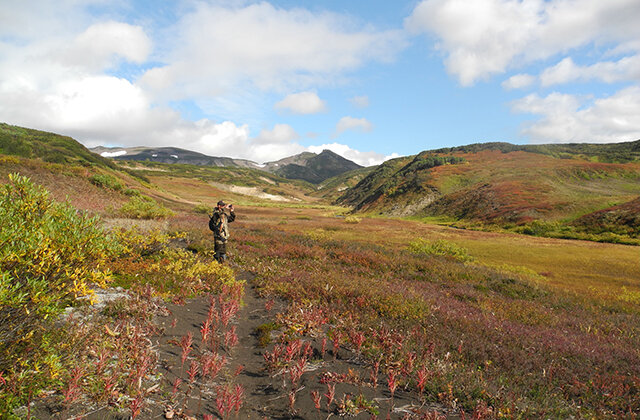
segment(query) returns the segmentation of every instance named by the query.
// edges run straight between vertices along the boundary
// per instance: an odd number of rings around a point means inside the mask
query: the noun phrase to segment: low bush
[[[121,191],[124,189],[124,185],[113,176],[105,174],[94,174],[88,179],[91,183],[101,188],[110,189],[116,191]]]
[[[130,201],[122,206],[119,210],[120,215],[128,218],[137,219],[160,219],[172,216],[175,213],[153,200],[147,197],[139,197],[133,196]]]
[[[115,284],[128,288],[146,285],[152,286],[162,297],[190,297],[203,293],[220,291],[223,285],[232,285],[237,283],[232,269],[218,263],[214,260],[212,250],[197,254],[181,248],[172,248],[172,243],[181,236],[164,234],[157,231],[143,232],[136,230],[122,230],[114,233],[123,250],[118,259],[111,263]]]
[[[362,219],[359,217],[354,215],[350,215],[346,217],[345,218],[345,222],[349,224],[356,224],[360,223]]]
[[[92,294],[89,285],[94,282],[104,284],[109,275],[103,268],[106,261],[119,249],[113,239],[102,230],[97,219],[78,211],[67,203],[55,203],[45,189],[35,185],[27,178],[19,175],[9,175],[9,181],[0,192],[0,218],[2,225],[0,232],[0,328],[0,374],[8,381],[12,381],[13,390],[10,395],[0,386],[0,417],[4,418],[16,404],[24,404],[26,396],[35,394],[59,374],[60,358],[54,337],[56,333],[49,327],[65,307],[73,305],[78,297]]]
[[[193,210],[195,213],[202,214],[209,214],[213,212],[213,211],[212,207],[207,205],[203,203],[199,203],[201,204],[196,205]]]
[[[469,262],[475,260],[468,253],[467,249],[445,240],[428,241],[427,239],[419,238],[409,243],[409,249],[413,254],[436,255],[450,257],[461,262]]]
[[[139,190],[133,189],[128,188],[124,190],[124,194],[128,196],[137,196],[135,197],[141,196],[141,194]]]

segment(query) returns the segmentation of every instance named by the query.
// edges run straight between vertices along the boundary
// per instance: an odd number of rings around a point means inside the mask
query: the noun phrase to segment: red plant
[[[216,407],[220,416],[224,418],[231,410],[233,406],[233,402],[231,400],[231,394],[226,386],[221,386],[217,388],[216,398],[215,401]]]
[[[311,356],[313,352],[313,349],[311,343],[307,342],[306,342],[303,347],[302,352],[302,357],[308,360]]]
[[[371,369],[370,376],[370,381],[374,389],[377,388],[378,378],[379,369],[380,365],[380,361],[376,361],[373,365]]]
[[[98,360],[96,364],[96,375],[100,376],[103,372],[106,365],[106,363],[109,357],[109,353],[106,351],[102,351],[98,356]],[[0,381],[2,378],[0,374],[0,376]]]
[[[324,356],[326,352],[327,340],[326,336],[325,338],[324,336],[321,343],[321,358],[324,359]]]
[[[180,346],[182,350],[181,360],[182,362],[182,367],[184,367],[184,364],[188,356],[192,349],[193,337],[192,333],[190,332],[185,336],[183,336],[180,342]]]
[[[296,392],[293,390],[292,390],[288,393],[289,409],[291,413],[294,413],[295,411],[295,406],[296,396]]]
[[[365,334],[359,331],[353,331],[350,335],[351,341],[352,341],[356,348],[356,352],[360,354],[361,347],[365,340]]]
[[[337,354],[340,346],[341,340],[341,336],[340,332],[336,332],[334,335],[332,342],[333,347],[333,351],[334,359],[338,358],[337,357]]]
[[[492,418],[494,413],[492,408],[487,405],[486,401],[482,400],[479,401],[474,409],[472,416],[472,420],[480,420],[485,419]]]
[[[233,403],[233,407],[236,413],[238,413],[242,405],[244,392],[244,388],[240,385],[236,384],[234,388],[234,392],[232,396]]]
[[[327,391],[328,392],[323,395],[327,398],[327,408],[328,410],[330,406],[334,399],[335,395],[335,384],[328,384],[327,387]]]
[[[118,373],[119,372],[115,371],[113,373],[104,379],[104,391],[103,396],[106,398],[110,398],[113,394],[117,384],[118,380]]]
[[[296,340],[291,342],[286,346],[285,351],[286,360],[289,361],[293,360],[295,357],[300,351],[302,347],[302,341],[300,340]]]
[[[234,347],[238,342],[238,337],[236,333],[236,326],[234,325],[230,330],[225,333],[225,346],[228,348]]]
[[[130,402],[130,409],[132,413],[131,418],[133,420],[140,414],[143,406],[144,402],[143,394],[141,392],[135,399]]]
[[[301,358],[290,368],[289,372],[292,385],[295,386],[300,380],[304,372],[306,364],[306,360],[305,358]]]
[[[238,365],[235,370],[233,376],[237,377],[244,369],[244,366],[242,365]]]
[[[190,367],[187,372],[189,379],[190,384],[193,384],[198,373],[199,369],[198,363],[194,360],[193,362],[192,360]]]
[[[203,322],[203,323],[200,330],[202,338],[202,343],[205,344],[211,332],[211,323],[208,319]]]
[[[182,379],[178,378],[175,379],[177,380],[175,380],[172,392],[172,396],[175,397],[179,388],[180,384],[182,383]]]
[[[398,385],[398,383],[396,375],[394,371],[393,370],[389,370],[388,375],[388,386],[391,393],[391,397],[393,398]]]
[[[273,307],[275,302],[273,299],[270,299],[265,302],[265,309],[266,311],[270,311]]]
[[[221,307],[220,320],[223,326],[227,326],[230,320],[237,312],[239,308],[239,305],[237,301],[233,300],[226,302],[222,303],[222,296],[220,296],[220,303]]]
[[[203,365],[202,370],[204,376],[208,376],[212,379],[216,377],[219,372],[226,363],[226,357],[217,354],[213,354],[215,355],[207,356],[203,357],[203,362],[202,360]]]
[[[417,385],[420,392],[422,394],[426,385],[426,382],[428,378],[428,371],[426,367],[422,367],[417,373]]]
[[[317,391],[311,391],[311,397],[313,401],[315,408],[319,411],[321,408],[321,397],[319,392]]]
[[[84,373],[84,369],[81,367],[76,367],[71,370],[71,375],[67,384],[67,387],[62,391],[64,398],[64,403],[70,403],[76,400],[80,394],[80,387],[79,383],[80,379]]]

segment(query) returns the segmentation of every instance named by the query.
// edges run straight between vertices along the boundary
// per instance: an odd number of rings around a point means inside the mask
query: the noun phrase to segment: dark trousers
[[[216,240],[215,241],[214,248],[215,254],[215,258],[219,263],[223,263],[226,259],[226,241]]]

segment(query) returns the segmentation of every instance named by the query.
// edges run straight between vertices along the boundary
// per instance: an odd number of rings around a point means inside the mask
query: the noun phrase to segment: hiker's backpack
[[[228,239],[229,235],[227,223],[227,216],[224,212],[220,211],[214,211],[213,215],[209,221],[209,229],[213,232],[216,239],[220,239],[224,241]]]

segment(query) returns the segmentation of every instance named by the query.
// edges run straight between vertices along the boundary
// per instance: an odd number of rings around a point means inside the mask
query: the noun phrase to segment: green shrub
[[[123,183],[121,183],[113,176],[105,174],[93,174],[89,179],[91,183],[99,187],[107,189],[111,189],[115,191],[120,191],[124,189]]]
[[[193,210],[195,213],[202,214],[209,214],[213,212],[213,208],[203,203],[199,203],[199,204],[195,206]]]
[[[535,220],[525,225],[515,228],[514,231],[528,235],[537,236],[548,236],[555,232],[560,231],[560,225],[556,222],[548,222],[540,220]]]
[[[119,213],[124,217],[136,219],[162,219],[173,215],[173,212],[152,199],[143,196],[139,197],[134,197],[131,198],[129,202],[125,204],[119,209]]]
[[[126,188],[123,193],[128,196],[133,196],[137,197],[141,196],[141,195],[140,191],[139,191],[135,189]]]
[[[446,256],[462,262],[468,262],[473,261],[473,257],[469,256],[467,249],[445,240],[428,241],[427,239],[419,238],[414,241],[410,242],[408,247],[410,251],[416,254]]]
[[[52,323],[65,307],[73,305],[77,297],[92,294],[89,285],[96,282],[103,284],[108,274],[100,269],[117,248],[111,237],[105,234],[96,219],[78,211],[67,203],[57,203],[50,199],[47,190],[33,184],[28,178],[17,175],[10,175],[8,184],[4,185],[0,193],[0,218],[2,225],[0,236],[0,372],[12,384],[11,389],[0,387],[0,418],[5,418],[15,405],[25,403],[26,396],[30,394],[37,395],[37,391],[58,375],[60,367],[60,356],[54,343],[55,329],[51,328]]]
[[[350,215],[346,217],[345,218],[345,222],[351,224],[356,224],[360,223],[362,219],[359,217],[354,215]]]

